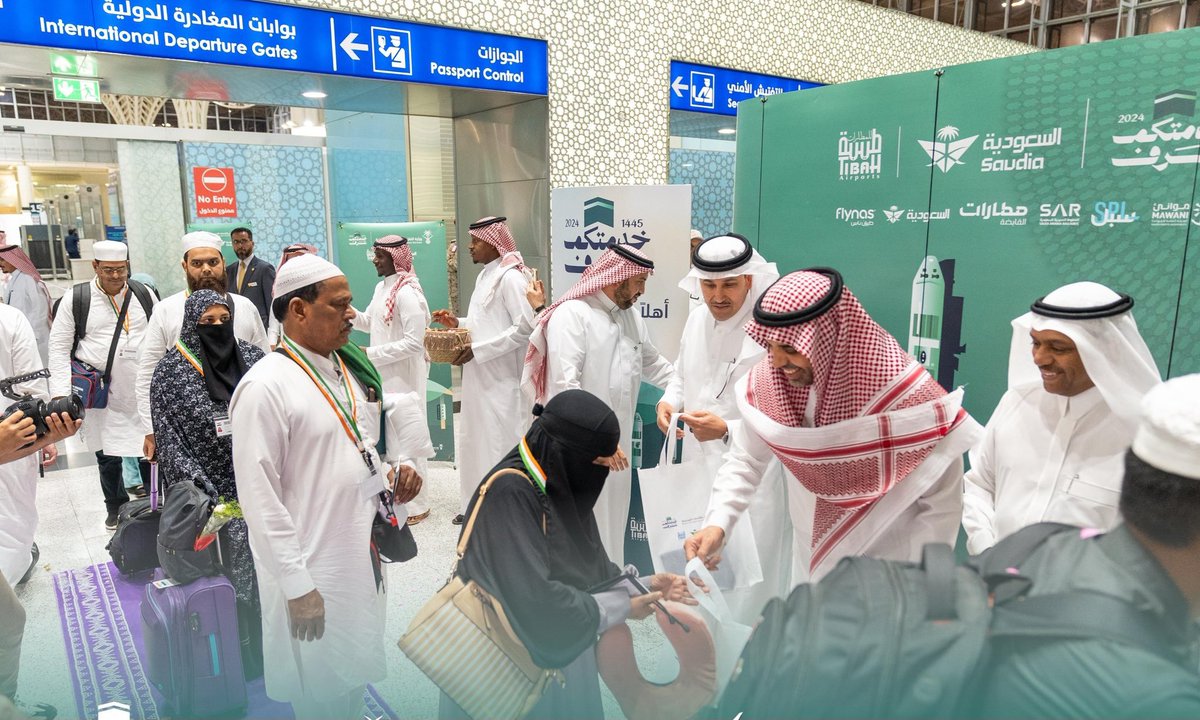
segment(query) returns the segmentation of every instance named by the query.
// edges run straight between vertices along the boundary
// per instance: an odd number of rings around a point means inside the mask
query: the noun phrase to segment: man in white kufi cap
[[[93,244],[95,279],[77,284],[62,299],[52,325],[49,341],[50,396],[64,396],[72,391],[72,363],[77,362],[77,369],[106,372],[109,379],[107,405],[104,409],[89,408],[79,436],[86,446],[96,452],[107,514],[105,525],[108,530],[116,530],[118,508],[130,499],[123,481],[122,457],[142,457],[144,436],[137,406],[136,388],[137,372],[136,356],[157,301],[147,287],[129,279],[128,247],[122,242],[100,241]],[[143,484],[149,481],[149,463],[141,462],[140,467]]]
[[[259,347],[265,352],[270,352],[265,330],[256,307],[251,300],[241,295],[227,293],[227,278],[221,253],[222,241],[216,234],[205,231],[194,231],[182,237],[182,265],[186,277],[187,289],[163,299],[156,307],[138,353],[137,395],[140,419],[144,436],[143,455],[153,460],[155,448],[150,406],[151,381],[157,364],[179,339],[184,318],[187,297],[193,292],[203,289],[210,289],[231,299],[235,337]]]
[[[1200,425],[1200,375],[1187,375],[1162,382],[1146,393],[1130,449],[1119,449],[1119,506],[1122,522],[1100,538],[1094,530],[1060,533],[1048,539],[1036,553],[1020,565],[1021,574],[1034,580],[1024,605],[1068,612],[1082,599],[1091,601],[1086,613],[1079,612],[1086,622],[1101,623],[1096,629],[1059,640],[1041,638],[1035,643],[1018,643],[996,657],[984,686],[976,690],[982,717],[1099,717],[1200,718],[1200,677],[1197,673],[1195,619],[1200,616]]]
[[[761,294],[780,276],[775,264],[766,262],[743,236],[731,233],[706,239],[693,251],[690,271],[678,286],[703,302],[687,316],[674,375],[657,407],[658,425],[665,434],[672,415],[680,412],[687,430],[683,456],[693,458],[698,451],[706,461],[710,472],[705,481],[711,484],[727,448],[734,427],[742,421],[733,390],[737,383],[765,354],[765,350],[742,330]],[[750,503],[749,521],[738,524],[734,535],[755,540],[762,568],[762,582],[725,594],[739,622],[753,623],[769,598],[786,594],[790,587],[792,539],[781,464],[773,459]]]
[[[301,255],[280,268],[275,281],[272,312],[282,323],[281,351],[270,353],[247,372],[232,397],[233,457],[239,499],[245,516],[261,594],[266,692],[274,700],[290,702],[297,718],[361,718],[365,685],[386,677],[384,642],[385,598],[382,570],[371,545],[372,520],[381,508],[380,493],[392,485],[399,503],[407,502],[420,490],[420,479],[410,465],[398,468],[382,459],[376,446],[380,436],[380,384],[377,372],[357,346],[347,345],[354,311],[349,283],[338,267],[315,255]]]
[[[1117,523],[1123,452],[1133,438],[1142,397],[1162,380],[1153,358],[1139,333],[1132,314],[1133,299],[1094,282],[1076,282],[1060,288],[1031,305],[1031,311],[1014,320],[1009,369],[1009,387],[989,421],[983,440],[970,453],[971,470],[966,473],[963,524],[968,534],[968,551],[978,553],[1024,526],[1045,520],[1108,529]]]

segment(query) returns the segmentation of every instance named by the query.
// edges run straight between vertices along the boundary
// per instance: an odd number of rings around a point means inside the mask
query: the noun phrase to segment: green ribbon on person
[[[379,438],[376,448],[381,459],[386,453],[386,411],[382,408],[383,390],[381,375],[363,348],[351,342],[347,342],[344,346],[335,351],[345,365],[347,370],[367,389],[374,389],[376,398],[381,404]]]

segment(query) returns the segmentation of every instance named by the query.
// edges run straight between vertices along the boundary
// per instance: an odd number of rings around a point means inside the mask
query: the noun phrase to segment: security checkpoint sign
[[[144,0],[56,0],[47,3],[30,0],[0,0],[0,42],[86,52],[101,52],[252,67],[545,95],[547,91],[547,41],[385,19],[251,0],[173,0],[169,3]]]
[[[195,192],[196,218],[229,218],[237,216],[237,202],[233,168],[225,167],[198,167],[193,167],[193,177]]]
[[[820,87],[819,83],[672,60],[670,64],[670,109],[733,116],[737,115],[737,104],[749,98],[770,96],[798,90]]]

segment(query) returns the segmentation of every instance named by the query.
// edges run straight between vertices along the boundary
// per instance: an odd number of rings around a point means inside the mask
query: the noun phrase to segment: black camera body
[[[3,411],[0,421],[20,410],[24,416],[33,420],[37,437],[41,437],[49,432],[47,417],[52,414],[65,413],[75,420],[80,420],[84,417],[85,411],[81,399],[73,393],[67,396],[54,398],[47,402],[28,394],[17,395],[12,389],[14,385],[49,377],[49,373],[46,369],[25,375],[12,377],[0,380],[0,394],[16,401]]]

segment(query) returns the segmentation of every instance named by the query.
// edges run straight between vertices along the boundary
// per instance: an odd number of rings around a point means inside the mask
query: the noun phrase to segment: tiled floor
[[[41,552],[40,568],[18,592],[28,615],[22,662],[20,695],[31,701],[48,702],[58,706],[61,717],[70,718],[76,715],[51,573],[110,560],[105,548],[110,535],[104,528],[105,511],[95,465],[85,465],[89,456],[76,452],[63,459],[73,466],[51,472],[39,483],[37,503],[40,517],[37,539]],[[449,522],[458,505],[457,471],[447,463],[431,464],[432,514],[427,520],[413,528],[420,554],[413,561],[388,568],[389,593],[387,627],[380,630],[388,636],[388,678],[376,688],[403,718],[436,718],[437,689],[400,652],[395,643],[422,604],[444,583],[451,566],[459,528]],[[662,673],[673,673],[674,658],[660,659],[660,654],[670,651],[652,621],[633,624],[638,655],[652,680]],[[611,718],[621,718],[621,711],[605,690],[606,715]]]

